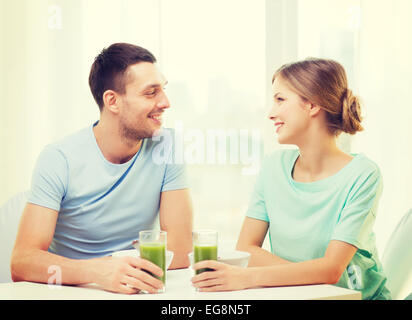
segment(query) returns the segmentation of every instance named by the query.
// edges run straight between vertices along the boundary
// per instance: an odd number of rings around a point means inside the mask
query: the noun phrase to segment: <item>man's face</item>
[[[161,128],[162,122],[162,114],[164,110],[170,107],[168,99],[164,91],[164,87],[168,83],[156,65],[148,62],[142,62],[129,66],[125,74],[126,78],[125,93],[119,96],[119,115],[120,133],[127,141],[132,142],[145,138],[152,137],[155,132]]]

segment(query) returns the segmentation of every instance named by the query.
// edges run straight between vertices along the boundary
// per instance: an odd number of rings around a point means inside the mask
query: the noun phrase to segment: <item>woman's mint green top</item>
[[[383,273],[376,249],[374,233],[372,229],[376,216],[379,200],[382,190],[382,178],[379,169],[375,163],[362,154],[353,154],[354,158],[343,168],[334,175],[318,181],[307,183],[296,182],[292,177],[292,171],[300,150],[289,149],[276,151],[264,160],[255,187],[247,213],[249,217],[269,222],[269,234],[272,253],[284,259],[294,262],[309,260],[323,257],[330,240],[339,240],[353,245],[359,248],[337,284],[339,286],[361,291],[363,299],[390,299],[390,293],[385,286],[386,278]]]

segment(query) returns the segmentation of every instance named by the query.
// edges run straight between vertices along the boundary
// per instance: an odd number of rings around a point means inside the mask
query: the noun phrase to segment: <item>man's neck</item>
[[[121,164],[126,162],[130,160],[139,150],[142,144],[142,140],[139,140],[132,143],[131,144],[129,140],[126,144],[120,135],[118,128],[115,126],[106,124],[105,122],[100,121],[97,125],[93,127],[94,134],[97,144],[106,160],[112,163],[117,164]]]

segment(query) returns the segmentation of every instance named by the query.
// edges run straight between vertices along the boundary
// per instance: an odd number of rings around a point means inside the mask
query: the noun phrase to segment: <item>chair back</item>
[[[3,205],[0,208],[0,283],[11,282],[10,262],[11,256],[15,241],[21,215],[27,202],[28,194],[28,190],[17,194],[10,199]]]
[[[412,293],[412,209],[410,209],[402,218],[393,232],[386,245],[382,259],[383,270],[387,277],[387,288],[391,291],[392,299],[397,300],[405,299],[408,295]]]

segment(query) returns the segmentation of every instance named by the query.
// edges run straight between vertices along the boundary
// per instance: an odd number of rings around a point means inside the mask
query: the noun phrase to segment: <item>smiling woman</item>
[[[359,106],[354,98],[350,105],[346,77],[343,67],[335,61],[323,59],[309,59],[282,66],[273,76],[273,94],[275,101],[269,116],[277,127],[279,144],[296,144],[297,150],[279,150],[268,156],[262,165],[238,241],[237,249],[251,252],[250,269],[228,266],[215,261],[204,261],[195,265],[195,269],[210,268],[216,270],[195,276],[192,280],[194,285],[204,291],[235,290],[260,286],[274,286],[328,283],[360,290],[364,299],[390,299],[390,294],[385,285],[386,280],[377,253],[374,234],[372,230],[382,189],[382,180],[380,171],[376,164],[362,154],[346,154],[336,146],[336,136],[342,131],[353,133],[360,128]],[[268,230],[271,244],[271,252],[262,249],[262,244]],[[356,118],[348,128],[347,108],[354,108],[349,116]]]
[[[337,137],[342,132],[353,134],[364,129],[361,127],[360,104],[358,99],[348,87],[346,72],[340,64],[332,60],[310,58],[297,63],[289,64],[282,66],[274,75],[272,81],[274,93],[274,106],[269,116],[270,119],[275,121],[276,132],[279,133],[278,138],[280,143],[298,144],[292,137],[285,138],[289,128],[306,126],[309,118],[305,117],[304,109],[306,104],[309,102],[318,107],[312,110],[320,115],[316,117],[311,117],[313,122],[318,122],[317,130],[321,130],[325,128],[324,123],[326,123],[326,128],[329,133]],[[295,116],[296,112],[300,116]],[[286,125],[284,119],[287,118]]]
[[[297,63],[284,65],[273,76],[272,83],[274,84],[277,78],[285,81],[289,89],[297,93],[304,103],[309,101],[318,105],[325,111],[327,126],[330,132],[336,136],[343,132],[353,134],[358,131],[362,131],[359,100],[348,87],[346,72],[340,64],[332,60],[311,58]],[[275,93],[275,100],[282,102],[283,98],[277,97],[280,93]]]

